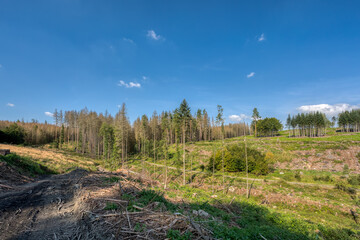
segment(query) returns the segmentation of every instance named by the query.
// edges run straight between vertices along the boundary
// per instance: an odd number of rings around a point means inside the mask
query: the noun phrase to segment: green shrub
[[[343,174],[349,174],[349,167],[346,163],[343,168]]]
[[[294,176],[296,180],[300,182],[301,181],[301,177],[300,172],[297,171],[295,174],[295,176]]]
[[[234,144],[218,150],[215,154],[215,163],[214,160],[214,156],[210,156],[209,162],[208,169],[212,171],[213,166],[213,162],[216,170],[222,170],[222,157],[224,157],[224,167],[225,171],[230,172],[237,172],[246,171],[246,167],[245,146],[243,145],[236,145]],[[269,160],[266,159],[264,154],[257,150],[251,148],[247,148],[248,168],[249,172],[256,174],[264,175],[269,173],[270,169],[269,168]]]
[[[331,182],[333,182],[333,179],[328,175],[324,176],[314,176],[313,179],[315,181]]]

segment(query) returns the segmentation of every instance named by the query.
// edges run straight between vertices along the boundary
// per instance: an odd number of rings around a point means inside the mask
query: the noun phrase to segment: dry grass
[[[73,169],[78,167],[90,170],[91,169],[96,169],[96,166],[94,162],[82,157],[71,156],[63,153],[56,150],[45,148],[38,148],[19,146],[14,145],[0,144],[0,149],[10,149],[11,153],[16,153],[17,155],[29,157],[55,171],[61,173],[67,172],[69,169]]]

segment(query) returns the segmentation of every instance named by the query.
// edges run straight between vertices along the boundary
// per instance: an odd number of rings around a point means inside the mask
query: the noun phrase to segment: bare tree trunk
[[[165,173],[164,186],[164,190],[166,190],[167,186],[167,180],[168,168],[167,164],[168,156],[168,144],[169,138],[168,133],[167,136],[168,139],[165,140],[165,149],[166,147],[165,152]]]
[[[214,193],[214,186],[215,178],[214,180],[215,165],[216,147],[214,147],[213,152],[213,161],[212,176],[212,187]]]
[[[223,187],[224,185],[225,180],[224,165],[224,135],[222,132],[222,176],[223,174],[222,179]],[[225,188],[224,189],[225,191]]]
[[[185,141],[185,125],[183,128],[183,185],[187,184],[186,183],[186,167],[185,160],[186,162],[185,156],[186,158]]]
[[[248,179],[249,181],[248,174],[248,161],[247,152],[247,148],[246,135],[244,139],[245,145],[245,151],[246,167],[246,177],[247,191],[246,195],[248,199],[249,197],[249,186]]]
[[[156,153],[156,132],[155,127],[157,126],[154,126],[154,135],[153,133],[154,137],[154,142],[153,146],[154,156],[153,163],[154,161],[153,170],[154,174],[155,172],[155,167]]]

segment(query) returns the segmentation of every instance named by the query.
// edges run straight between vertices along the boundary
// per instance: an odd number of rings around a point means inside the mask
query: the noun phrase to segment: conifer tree
[[[183,185],[187,184],[186,183],[186,150],[185,146],[186,140],[186,134],[189,122],[191,119],[190,106],[189,108],[188,104],[185,99],[184,99],[180,105],[178,113],[179,113],[179,118],[181,122],[182,133],[183,153]]]
[[[221,105],[217,105],[218,115],[217,113],[216,122],[217,126],[221,126],[221,130],[220,128],[221,133],[222,147],[222,169],[223,185],[224,183],[224,150],[224,124],[223,113],[223,109]]]
[[[257,121],[261,118],[257,109],[258,108],[254,108],[253,110],[253,114],[252,116],[255,128],[254,136],[257,137]]]

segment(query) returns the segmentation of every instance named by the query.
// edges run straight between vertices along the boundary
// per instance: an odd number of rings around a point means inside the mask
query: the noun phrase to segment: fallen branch
[[[105,198],[98,198],[99,200],[110,201],[124,203],[128,203],[128,201],[124,200],[117,199]]]

